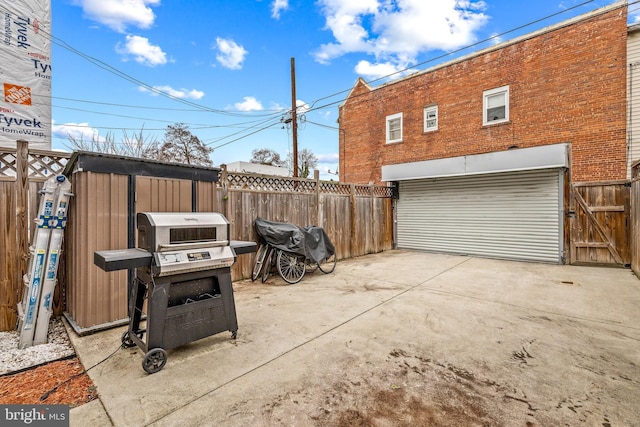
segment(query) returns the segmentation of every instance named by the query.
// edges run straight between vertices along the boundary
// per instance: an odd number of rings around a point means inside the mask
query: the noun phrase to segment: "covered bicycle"
[[[274,262],[281,277],[287,282],[292,284],[300,281],[309,267],[317,265],[319,269],[325,273],[330,273],[334,270],[337,261],[335,248],[323,228],[315,226],[300,227],[294,224],[270,221],[258,217],[255,221],[256,231],[260,238],[262,243],[257,253],[252,275],[253,281],[262,275],[263,283],[267,278]]]

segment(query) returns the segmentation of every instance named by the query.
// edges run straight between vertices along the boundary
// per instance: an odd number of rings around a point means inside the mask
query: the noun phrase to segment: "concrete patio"
[[[293,286],[273,277],[265,284],[249,281],[234,283],[239,328],[237,341],[225,332],[169,351],[166,367],[150,376],[142,369],[142,350],[135,348],[117,350],[124,327],[81,337],[70,334],[77,353],[87,369],[116,351],[114,355],[88,372],[99,392],[99,400],[71,410],[71,426],[120,426],[421,425],[480,425],[505,426],[594,425],[603,426],[634,425],[640,416],[640,280],[627,269],[545,265],[396,250],[338,262],[335,272],[326,276],[318,270]]]

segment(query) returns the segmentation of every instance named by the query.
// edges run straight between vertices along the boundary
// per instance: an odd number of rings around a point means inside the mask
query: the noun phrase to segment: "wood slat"
[[[219,183],[197,182],[194,187],[190,181],[140,176],[136,179],[137,211],[152,210],[190,211],[194,206],[197,211],[221,211],[231,223],[232,240],[257,240],[253,224],[257,217],[302,225],[317,225],[323,227],[333,242],[339,259],[391,249],[393,244],[393,205],[390,188],[382,186],[357,185],[352,193],[350,184],[328,181],[283,178],[244,174],[232,174],[222,169]],[[55,313],[67,312],[81,329],[126,318],[127,271],[105,273],[93,265],[93,251],[127,247],[127,176],[81,171],[71,177],[74,195],[71,203],[60,267],[54,302]],[[23,216],[16,216],[16,174],[19,155],[16,149],[0,150],[0,241],[5,255],[0,258],[0,330],[15,329],[17,300],[21,285],[16,220],[23,217],[21,229],[28,230],[37,211],[42,183],[65,164],[70,154],[30,150],[21,166],[30,173],[23,180],[28,189]],[[250,277],[253,256],[241,256],[231,269],[234,280]],[[191,197],[195,187],[195,200]]]
[[[571,263],[590,263],[628,265],[631,260],[631,251],[629,235],[630,195],[630,189],[626,181],[617,181],[601,183],[585,183],[573,184],[571,188],[571,210],[575,212],[575,216],[570,219],[571,241],[572,252],[571,257]]]

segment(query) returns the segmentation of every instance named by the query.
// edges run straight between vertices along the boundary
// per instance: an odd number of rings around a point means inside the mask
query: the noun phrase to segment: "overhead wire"
[[[595,0],[589,0],[562,11],[544,17],[496,35],[490,37],[483,40],[461,48],[435,57],[410,67],[378,78],[365,83],[369,84],[388,79],[390,77],[399,73],[442,59],[483,43],[487,42],[513,32],[527,27],[566,12],[585,5],[594,1]],[[309,111],[317,111],[332,107],[347,100],[347,98],[341,98],[339,100],[322,105],[318,107],[311,107]],[[318,99],[311,104],[314,105],[319,101],[331,98],[351,91],[352,87],[350,89],[335,93],[335,94]],[[640,0],[635,0],[628,4],[631,5],[640,3]],[[352,97],[353,99],[367,94],[359,94]],[[627,4],[618,6],[618,8],[626,7]]]
[[[498,34],[489,37],[479,41],[451,51],[437,56],[411,66],[377,78],[366,82],[369,84],[388,79],[393,76],[404,73],[408,71],[438,60],[454,55],[463,51],[483,44],[511,33],[541,22],[593,2],[595,0],[588,0],[584,2],[547,16],[538,19]],[[352,87],[341,91],[318,99],[312,102],[314,104],[320,101],[334,97],[351,91]]]
[[[84,100],[72,98],[60,97],[44,95],[38,95],[42,97],[47,97],[54,99],[64,100],[82,103],[98,104],[100,105],[120,107],[128,108],[143,109],[157,110],[172,111],[195,112],[200,112],[205,113],[210,112],[206,110],[193,108],[189,109],[183,108],[176,108],[160,107],[152,106],[134,105],[118,103],[101,102],[99,101]],[[282,109],[267,109],[259,111],[278,113],[284,110]]]
[[[48,37],[52,43],[77,55],[98,67],[138,86],[158,95],[164,96],[172,100],[195,108],[201,111],[214,113],[234,117],[241,117],[246,119],[247,117],[262,118],[266,117],[270,120],[281,115],[281,110],[264,114],[257,114],[239,113],[222,110],[209,107],[180,98],[158,89],[100,60],[77,49],[62,39],[41,28],[40,31]],[[97,126],[86,126],[74,124],[67,126],[74,127],[96,129],[123,130],[140,130],[120,127],[117,128]],[[194,129],[199,129],[212,128],[212,125],[195,127]],[[227,138],[242,132],[247,129],[244,129],[240,131],[222,138]],[[252,122],[245,122],[242,124],[253,123],[257,123],[256,126],[260,125],[262,121],[256,121]],[[0,5],[0,11],[8,12],[8,9]],[[165,130],[165,128],[160,129],[148,128],[146,130]],[[254,131],[245,136],[247,136],[257,133]],[[252,130],[255,126],[247,127]],[[235,141],[243,138],[236,138]],[[226,143],[221,145],[228,145]]]
[[[63,106],[51,104],[52,107],[74,111],[79,111],[87,113],[131,119],[142,120],[151,122],[168,123],[172,124],[176,122],[175,120],[165,120],[156,118],[142,117],[112,113],[102,112]],[[246,125],[255,123],[259,121],[249,121],[247,122],[241,122],[225,125],[215,125],[199,123],[185,122],[180,122],[191,127],[196,126],[200,129],[215,128],[233,128],[240,127],[240,125]],[[42,104],[44,103],[32,102],[35,104]],[[116,128],[121,130],[121,127]]]
[[[40,32],[46,35],[52,43],[77,55],[98,67],[102,69],[139,86],[155,94],[166,97],[172,100],[201,110],[218,114],[236,117],[247,117],[248,113],[235,112],[231,112],[224,110],[217,109],[193,102],[170,94],[142,81],[107,63],[95,57],[85,53],[77,49],[62,39],[52,34],[45,29],[41,27]],[[274,116],[273,112],[268,114],[260,114],[252,115],[256,117]],[[0,5],[0,11],[5,12],[10,12],[7,8]]]
[[[61,39],[41,28],[44,33],[50,38],[51,42],[79,56],[98,67],[117,76],[157,94],[194,108],[194,111],[208,112],[235,117],[268,117],[264,121],[246,122],[242,124],[255,123],[257,124],[213,141],[217,142],[232,137],[242,132],[256,127],[282,115],[283,111],[290,110],[281,110],[269,114],[251,115],[226,111],[209,107],[183,99],[162,91],[100,60],[77,49]],[[575,9],[595,1],[589,0],[538,19],[504,32],[492,36],[477,42],[426,60],[411,66],[366,82],[369,84],[388,79],[394,76],[456,54],[471,48],[491,41],[511,33]],[[318,102],[338,96],[351,91],[352,87],[314,100],[310,105],[308,112],[326,109],[346,100],[345,98],[316,107],[315,106]],[[259,129],[213,148],[222,147],[278,124],[272,123]],[[106,105],[125,106],[121,104],[102,103],[94,101],[75,100],[79,102],[87,102]],[[314,122],[309,122],[315,125],[331,128]],[[640,0],[636,0],[627,5],[637,4]],[[91,128],[103,129],[106,127],[91,126]],[[0,5],[0,10],[8,10]],[[96,113],[100,115],[109,113]],[[155,107],[148,108],[161,109]]]

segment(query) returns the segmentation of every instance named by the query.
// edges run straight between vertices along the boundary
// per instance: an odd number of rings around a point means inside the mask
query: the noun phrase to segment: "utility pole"
[[[297,120],[296,90],[295,81],[295,58],[291,57],[291,74],[292,96],[292,107],[291,111],[292,127],[292,131],[293,135],[292,139],[293,143],[293,177],[298,177],[298,143]]]

